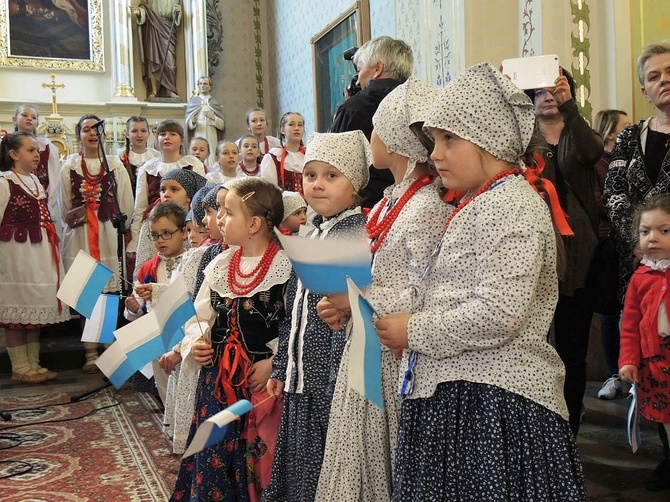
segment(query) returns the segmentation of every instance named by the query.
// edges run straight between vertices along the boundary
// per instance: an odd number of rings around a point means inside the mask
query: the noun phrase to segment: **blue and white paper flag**
[[[103,289],[112,276],[113,272],[86,253],[80,250],[67,273],[64,277],[56,296],[66,304],[74,309],[85,317],[90,319],[95,305]]]
[[[348,369],[348,382],[349,386],[381,409],[384,409],[381,374],[381,345],[373,324],[373,315],[375,311],[371,304],[363,296],[361,291],[351,279],[347,277],[348,293],[351,312],[351,319],[352,329],[349,352]]]
[[[229,424],[254,408],[249,400],[241,399],[229,407],[207,419],[199,426],[193,439],[187,449],[182,458],[186,458],[199,452],[224,440]]]
[[[128,360],[121,344],[118,341],[111,344],[96,360],[96,365],[117,389],[121,387],[126,380],[137,370]]]
[[[162,355],[167,352],[164,341],[161,335],[162,331],[161,326],[157,317],[155,311],[151,311],[132,322],[115,331],[114,335],[123,349],[129,362],[134,368],[137,371],[150,361]]]
[[[161,326],[161,335],[165,345],[166,351],[170,350],[174,345],[184,338],[183,325],[192,317],[196,314],[194,303],[188,290],[186,282],[182,274],[179,274],[168,286],[159,299],[152,307]]]
[[[83,331],[81,341],[86,342],[109,343],[114,342],[114,331],[117,326],[119,303],[119,295],[103,294],[99,296],[90,318],[86,320]]]
[[[345,293],[347,289],[346,276],[350,277],[359,287],[368,287],[371,283],[371,257],[369,243],[367,239],[363,237],[359,239],[313,239],[308,237],[286,236],[276,231],[278,237],[285,252],[289,258],[296,273],[303,283],[304,287],[315,293],[327,294],[340,293]]]

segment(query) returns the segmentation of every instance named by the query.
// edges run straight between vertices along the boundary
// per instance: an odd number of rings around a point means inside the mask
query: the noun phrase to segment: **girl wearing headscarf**
[[[392,500],[557,500],[586,501],[582,469],[563,396],[564,368],[555,350],[545,341],[558,297],[555,232],[547,205],[521,174],[525,167],[522,161],[533,133],[534,115],[531,100],[488,62],[467,69],[444,90],[426,115],[424,129],[434,138],[435,148],[431,156],[446,187],[468,192],[445,223],[443,234],[426,265],[416,291],[411,310],[382,316],[375,323],[381,342],[395,352],[402,351],[401,376],[402,400]]]
[[[344,334],[342,330],[334,331],[318,317],[316,305],[323,295],[311,292],[293,272],[287,286],[286,297],[286,317],[280,326],[278,351],[273,361],[272,374],[268,384],[268,392],[278,397],[285,396],[270,483],[261,500],[269,502],[305,502],[314,501],[321,469],[335,380],[344,346]],[[306,201],[317,213],[313,221],[314,227],[309,236],[314,239],[360,239],[364,234],[365,217],[361,213],[357,193],[368,182],[371,156],[368,142],[361,130],[343,133],[314,133],[307,146],[302,184]]]
[[[454,208],[442,202],[435,180],[436,173],[429,157],[430,140],[423,134],[423,143],[409,128],[413,124],[420,133],[423,120],[422,111],[432,104],[440,91],[410,76],[408,81],[394,89],[380,104],[373,118],[374,129],[370,138],[373,167],[390,170],[396,182],[384,191],[384,198],[371,210],[367,226],[368,234],[371,239],[372,265],[372,284],[368,298],[380,315],[412,309],[412,292],[431,253],[441,234],[443,223]],[[347,344],[340,366],[331,411],[324,458],[316,500],[360,501],[383,502],[391,499],[393,457],[395,452],[400,396],[396,389],[400,362],[387,347],[382,346],[382,374],[384,409],[380,408],[348,386],[349,354],[351,347]],[[348,297],[342,295],[347,305],[336,305],[340,299],[333,296],[323,299],[318,306],[320,316],[333,327],[347,315]]]

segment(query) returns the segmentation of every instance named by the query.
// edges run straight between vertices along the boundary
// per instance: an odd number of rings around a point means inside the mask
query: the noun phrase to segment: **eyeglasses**
[[[173,235],[178,232],[182,230],[180,229],[176,229],[172,231],[164,230],[161,234],[153,233],[149,233],[148,236],[151,241],[158,241],[160,237],[164,240],[170,240],[173,236]]]

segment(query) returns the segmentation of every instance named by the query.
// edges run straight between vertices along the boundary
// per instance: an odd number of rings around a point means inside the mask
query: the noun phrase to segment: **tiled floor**
[[[643,482],[660,460],[662,452],[655,426],[649,423],[643,424],[643,442],[636,454],[632,453],[626,439],[625,424],[628,401],[624,396],[611,401],[600,401],[596,396],[600,383],[592,382],[588,386],[584,402],[586,411],[578,439],[578,443],[587,479],[587,490],[589,501],[608,502],[670,502],[670,491],[655,493],[648,492],[644,487]],[[84,375],[78,370],[61,371],[58,380],[36,386],[12,384],[7,374],[0,375],[0,411],[2,411],[2,397],[10,393],[16,395],[26,395],[38,390],[42,390],[43,386],[76,395],[97,387],[103,383],[101,375]]]

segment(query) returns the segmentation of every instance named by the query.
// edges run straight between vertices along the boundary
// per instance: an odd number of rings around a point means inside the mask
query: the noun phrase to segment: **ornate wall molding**
[[[519,37],[519,57],[535,56],[543,54],[542,39],[542,0],[519,0],[518,5],[520,26]]]
[[[465,44],[464,40],[465,18],[465,4],[463,0],[433,0],[425,4],[424,18],[430,29],[426,30],[429,45],[426,59],[428,64],[428,80],[438,86],[443,87],[464,70],[465,66]]]
[[[260,0],[253,0],[253,15],[255,60],[256,80],[256,86],[257,106],[264,108],[263,76],[262,51],[261,9],[260,6]]]
[[[220,64],[220,56],[223,50],[223,18],[219,6],[220,0],[206,0],[206,18],[207,40],[208,68],[210,77],[214,77]]]
[[[574,61],[571,65],[571,71],[575,81],[576,89],[576,101],[581,114],[588,122],[592,122],[592,106],[589,99],[591,90],[591,85],[590,72],[588,67],[590,60],[590,42],[588,36],[590,24],[590,10],[587,4],[586,0],[571,0],[570,3],[573,20],[573,31],[571,35],[571,43]]]

